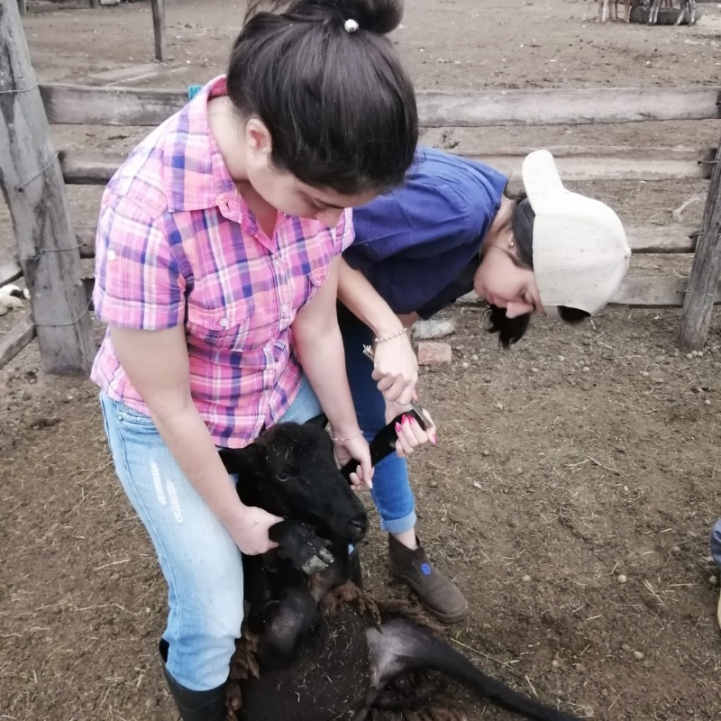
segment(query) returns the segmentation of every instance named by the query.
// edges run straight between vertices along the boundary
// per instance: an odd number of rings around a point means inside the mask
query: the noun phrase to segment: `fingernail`
[[[395,424],[395,428],[396,434],[400,434],[402,431],[402,427],[400,423],[396,422]]]
[[[407,424],[411,422],[411,420],[409,416],[404,414],[402,417],[402,422],[403,424]]]
[[[437,436],[435,432],[434,432],[428,436],[432,444],[435,445],[437,444]]]

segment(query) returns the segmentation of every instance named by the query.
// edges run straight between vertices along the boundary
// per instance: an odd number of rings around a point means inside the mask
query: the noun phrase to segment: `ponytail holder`
[[[353,19],[347,19],[344,24],[344,30],[350,34],[354,33],[359,29],[359,25],[357,21]]]

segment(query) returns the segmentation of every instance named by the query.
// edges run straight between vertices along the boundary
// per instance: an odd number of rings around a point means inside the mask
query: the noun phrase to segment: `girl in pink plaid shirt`
[[[303,422],[323,411],[331,422],[338,460],[358,459],[357,485],[372,480],[368,446],[359,428],[347,383],[342,343],[335,312],[339,255],[354,240],[350,209],[401,183],[412,160],[419,130],[413,90],[386,36],[401,21],[401,0],[289,0],[277,4],[284,13],[258,12],[254,2],[233,48],[227,74],[212,81],[181,111],[169,119],[136,148],[110,182],[103,197],[97,235],[96,314],[110,326],[91,373],[100,388],[106,431],[120,481],[151,537],[169,588],[169,616],[160,646],[167,680],[184,721],[224,719],[224,689],[244,610],[241,551],[255,555],[271,548],[267,529],[280,519],[241,503],[217,453],[217,446],[242,447],[253,441],[264,428],[282,420]],[[408,402],[416,379],[403,374],[415,361],[399,320],[389,313],[389,326],[374,329],[390,342],[379,345],[376,370],[388,398]],[[402,433],[398,449],[405,453],[429,438],[414,421]]]

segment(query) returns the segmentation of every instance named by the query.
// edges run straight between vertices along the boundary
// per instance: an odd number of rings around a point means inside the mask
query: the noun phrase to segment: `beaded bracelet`
[[[346,438],[340,437],[336,437],[332,435],[331,436],[331,440],[334,442],[346,442],[363,436],[362,432],[359,433]]]
[[[402,330],[394,334],[381,338],[377,338],[379,337],[374,338],[375,343],[377,344],[396,338],[405,334],[408,330],[405,326]]]

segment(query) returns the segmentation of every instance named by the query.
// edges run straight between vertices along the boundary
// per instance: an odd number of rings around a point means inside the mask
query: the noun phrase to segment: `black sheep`
[[[241,694],[230,692],[229,707],[236,707],[240,721],[333,721],[343,719],[362,720],[373,716],[376,707],[393,705],[382,697],[384,687],[407,672],[433,670],[443,673],[479,697],[536,721],[578,721],[577,717],[538,702],[483,674],[477,667],[438,636],[404,615],[382,613],[360,589],[359,553],[349,551],[349,546],[361,542],[367,531],[367,517],[364,508],[335,464],[331,440],[323,429],[313,425],[279,424],[261,436],[253,445],[240,451],[221,452],[228,471],[239,474],[238,493],[245,504],[258,506],[287,520],[271,528],[271,536],[281,547],[263,557],[246,557],[246,598],[249,604],[243,641],[239,643],[230,678],[237,677]],[[336,609],[333,613],[320,613],[323,607]]]

